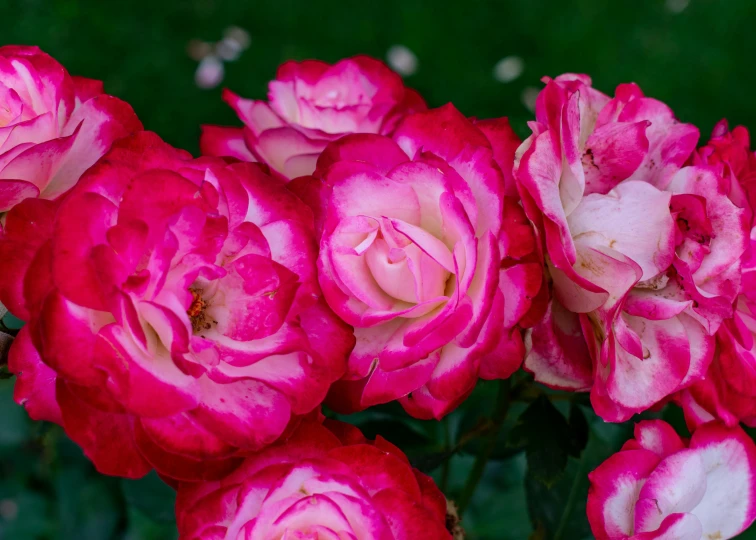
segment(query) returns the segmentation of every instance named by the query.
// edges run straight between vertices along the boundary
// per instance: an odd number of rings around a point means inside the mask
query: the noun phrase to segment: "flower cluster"
[[[605,422],[622,422],[671,402],[682,407],[692,438],[684,439],[662,420],[639,422],[633,439],[591,473],[587,515],[596,538],[732,538],[756,519],[756,445],[737,424],[756,426],[756,241],[752,233],[756,196],[756,160],[745,128],[718,123],[708,144],[698,149],[699,131],[633,84],[621,84],[612,98],[593,88],[588,76],[569,74],[545,80],[528,138],[521,142],[506,118],[470,119],[450,104],[433,109],[380,61],[360,56],[329,65],[317,61],[287,62],[270,84],[267,103],[223,93],[245,127],[204,126],[199,159],[173,147],[142,127],[129,105],[103,93],[101,82],[77,78],[35,47],[0,47],[0,302],[25,322],[9,352],[8,367],[16,376],[15,398],[34,419],[59,423],[102,473],[136,479],[154,469],[178,491],[176,514],[182,539],[452,539],[446,500],[430,478],[413,469],[404,453],[381,437],[371,443],[355,427],[322,416],[321,404],[344,415],[396,400],[413,418],[439,420],[459,407],[481,379],[507,379],[522,367],[537,382],[560,391],[590,392],[591,406]]]
[[[524,365],[538,381],[558,389],[590,390],[594,410],[607,421],[623,422],[702,379],[713,359],[717,331],[733,314],[733,307],[743,283],[743,261],[749,251],[750,209],[737,175],[747,173],[748,159],[721,147],[735,145],[718,140],[693,158],[699,132],[694,126],[678,122],[665,104],[644,96],[636,85],[620,85],[613,99],[592,88],[586,76],[566,75],[548,81],[537,103],[533,135],[518,149],[514,175],[523,196],[523,207],[543,237],[546,262],[554,290],[546,317],[537,324],[528,338],[530,349]]]

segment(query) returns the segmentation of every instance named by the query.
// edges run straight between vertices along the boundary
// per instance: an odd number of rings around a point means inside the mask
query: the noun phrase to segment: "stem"
[[[510,402],[510,382],[508,378],[499,382],[499,390],[496,405],[491,419],[492,422],[490,431],[487,431],[487,436],[483,443],[470,472],[463,490],[458,500],[459,513],[461,517],[467,508],[482,477],[489,458],[495,447],[499,433],[506,417]]]

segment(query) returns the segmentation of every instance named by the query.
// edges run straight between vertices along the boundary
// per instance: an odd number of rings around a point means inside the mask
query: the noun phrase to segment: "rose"
[[[122,100],[103,94],[102,82],[70,76],[62,65],[36,47],[18,46],[0,46],[0,212],[5,212],[26,198],[54,199],[72,187],[84,171],[105,153],[116,139],[143,128],[130,106]]]
[[[3,282],[0,298],[11,310],[29,320],[11,349],[10,367],[19,377],[16,398],[35,417],[59,421],[102,473],[136,477],[154,468],[170,478],[191,479],[223,474],[240,462],[239,455],[268,445],[323,401],[330,384],[344,373],[346,358],[354,343],[350,330],[324,305],[316,280],[312,215],[306,206],[256,164],[228,164],[212,158],[197,160],[167,145],[152,133],[143,132],[118,142],[62,201],[25,200],[8,214],[6,233],[0,244],[2,270],[14,277]]]
[[[756,205],[756,154],[750,150],[750,137],[747,129],[740,125],[730,131],[726,120],[721,120],[714,128],[709,142],[693,154],[693,163],[713,166],[718,168],[725,182],[723,188],[730,198],[738,207],[752,210]]]
[[[315,177],[299,178],[289,185],[314,208],[320,236],[319,280],[327,302],[341,318],[355,327],[356,345],[350,357],[347,375],[331,389],[328,404],[341,412],[353,411],[398,399],[409,413],[420,418],[442,417],[459,404],[473,388],[479,376],[487,379],[505,378],[518,368],[523,354],[519,330],[512,327],[527,313],[541,286],[540,263],[526,265],[520,274],[511,268],[532,250],[532,232],[516,238],[516,218],[511,239],[502,238],[504,177],[494,156],[503,156],[500,133],[511,132],[505,120],[499,121],[500,129],[481,130],[450,105],[407,117],[391,138],[374,135],[350,135],[328,146],[320,157]],[[511,256],[504,268],[502,258]],[[509,290],[501,290],[500,283],[505,283]]]
[[[176,507],[177,522],[180,536],[186,540],[254,538],[411,540],[422,538],[440,540],[453,538],[445,528],[446,500],[431,479],[413,468],[400,450],[379,436],[374,442],[367,441],[357,428],[338,422],[326,421],[330,430],[316,422],[303,423],[292,437],[246,459],[236,471],[218,481],[179,485]]]
[[[666,422],[654,420],[639,422],[635,428],[635,438],[627,442],[620,451],[609,458],[588,476],[591,484],[588,496],[587,513],[594,536],[601,539],[620,539],[631,538],[639,540],[667,539],[696,540],[703,538],[732,538],[750,526],[756,517],[756,445],[739,427],[729,428],[717,423],[708,423],[695,430],[689,443],[683,441]]]
[[[364,55],[339,61],[332,66],[319,61],[287,62],[280,66],[275,80],[269,83],[268,102],[244,99],[227,90],[223,93],[224,100],[233,108],[244,123],[245,128],[232,128],[204,125],[200,148],[205,155],[234,157],[247,161],[263,161],[278,173],[289,179],[312,173],[319,155],[328,143],[350,133],[369,133],[390,134],[405,114],[426,109],[424,102],[416,92],[405,87],[400,77],[379,61]]]
[[[529,352],[524,365],[539,381],[556,388],[591,391],[591,401],[598,414],[607,421],[624,421],[703,377],[713,355],[713,335],[723,320],[731,315],[741,276],[740,259],[746,248],[747,211],[732,204],[720,170],[706,164],[684,167],[698,139],[695,127],[677,122],[668,106],[644,96],[635,85],[620,85],[613,100],[592,88],[586,76],[566,75],[549,81],[538,99],[533,134],[518,150],[515,174],[526,212],[544,238],[547,265],[553,281],[554,297],[545,317],[525,339]]]
[[[756,425],[756,375],[753,370],[756,353],[755,333],[756,327],[756,285],[754,279],[756,264],[753,237],[750,248],[742,257],[742,277],[739,294],[734,303],[734,317],[723,322],[716,334],[716,346],[714,359],[704,379],[695,383],[677,396],[677,401],[682,405],[689,425],[696,426],[716,418],[734,426],[740,419],[749,425]],[[694,155],[694,162],[718,167],[725,182],[723,189],[735,203],[746,211],[752,222],[752,211],[756,193],[754,181],[756,177],[756,155],[750,150],[749,135],[745,128],[738,126],[731,133],[727,127],[727,122],[723,120],[715,127],[710,141]]]

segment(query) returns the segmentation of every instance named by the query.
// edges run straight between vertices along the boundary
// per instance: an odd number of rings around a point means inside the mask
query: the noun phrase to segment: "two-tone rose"
[[[316,248],[311,211],[258,164],[228,164],[214,158],[196,159],[164,143],[153,133],[143,132],[122,140],[88,172],[65,198],[54,201],[29,199],[9,212],[0,248],[3,279],[0,298],[14,313],[28,321],[10,351],[10,369],[18,375],[16,398],[34,418],[58,421],[102,473],[137,477],[154,468],[167,477],[190,480],[224,474],[240,463],[242,455],[270,444],[322,402],[331,383],[342,376],[354,340],[349,328],[332,313],[323,300],[316,279]]]
[[[228,90],[224,91],[224,99],[235,111],[244,124],[243,129],[208,125],[203,127],[201,148],[204,155],[234,157],[246,161],[260,161],[266,163],[277,173],[288,179],[313,173],[319,154],[329,143],[347,134],[360,133],[390,134],[405,114],[426,109],[424,101],[415,91],[405,87],[401,78],[380,61],[366,56],[356,56],[331,65],[319,61],[287,62],[279,67],[276,79],[269,83],[268,101],[245,99]]]

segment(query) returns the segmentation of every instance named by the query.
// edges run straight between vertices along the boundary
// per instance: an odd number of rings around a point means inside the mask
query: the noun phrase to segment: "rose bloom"
[[[742,257],[742,277],[739,294],[734,303],[734,314],[732,318],[724,321],[717,332],[715,355],[706,377],[679,394],[676,399],[683,407],[689,426],[696,426],[716,418],[735,426],[739,420],[756,427],[756,335],[756,245],[752,233],[750,248]],[[729,132],[726,121],[721,121],[715,128],[710,141],[694,155],[694,161],[719,167],[725,180],[730,183],[724,186],[733,202],[746,209],[751,217],[756,194],[756,155],[751,151],[748,131],[740,125]]]
[[[228,164],[214,158],[196,159],[165,144],[153,133],[143,132],[119,141],[62,201],[26,200],[8,213],[5,234],[0,243],[0,262],[4,276],[0,299],[12,312],[28,320],[10,351],[10,369],[19,376],[15,397],[34,418],[59,422],[102,473],[138,478],[153,468],[167,477],[189,480],[221,475],[240,463],[241,455],[269,444],[322,402],[330,384],[344,373],[346,358],[355,341],[348,327],[326,307],[316,281],[312,214],[306,206],[257,164]]]
[[[187,540],[257,539],[368,540],[413,540],[418,539],[451,540],[452,536],[446,529],[446,500],[431,479],[413,468],[402,451],[380,437],[370,443],[354,426],[327,420],[326,427],[316,422],[304,423],[290,438],[246,459],[238,469],[218,481],[179,484],[176,506],[177,523],[180,537]]]
[[[319,280],[328,303],[341,318],[355,327],[356,344],[344,379],[332,387],[328,403],[338,411],[349,412],[398,399],[409,413],[419,418],[441,418],[459,404],[473,388],[478,378],[506,378],[519,367],[524,352],[517,322],[531,310],[543,282],[540,262],[526,258],[534,248],[533,231],[515,213],[503,217],[505,184],[501,166],[494,157],[507,155],[501,146],[508,144],[509,125],[504,118],[479,128],[450,105],[407,117],[391,138],[374,135],[350,135],[328,146],[319,159],[315,176],[297,179],[289,185],[314,208],[320,237]],[[501,229],[504,218],[512,223],[511,237]],[[518,204],[508,198],[510,207]]]
[[[70,76],[63,66],[36,47],[22,46],[0,46],[0,212],[5,212],[26,198],[54,199],[72,187],[82,174],[102,156],[116,139],[142,129],[141,124],[130,106],[117,98],[103,94],[102,82]]]
[[[332,66],[320,61],[287,62],[279,67],[276,79],[269,83],[268,102],[245,99],[225,89],[223,99],[235,110],[245,127],[239,128],[204,126],[200,145],[203,154],[213,156],[230,156],[246,161],[261,161],[268,164],[274,171],[289,179],[313,173],[319,155],[328,143],[350,133],[367,133],[390,134],[405,114],[426,109],[424,101],[415,91],[405,87],[401,78],[380,61],[366,56],[357,56],[339,62]]]
[[[715,333],[723,320],[730,317],[741,279],[741,258],[747,247],[748,211],[730,200],[728,183],[721,168],[705,164],[686,166],[699,136],[695,127],[677,122],[668,106],[644,96],[636,85],[620,85],[613,99],[590,87],[590,79],[582,75],[564,75],[549,81],[538,98],[532,136],[517,150],[515,176],[528,217],[535,223],[546,247],[546,263],[553,282],[553,299],[544,318],[525,339],[529,350],[524,366],[538,381],[554,388],[591,391],[592,406],[605,421],[624,421],[702,378],[712,360]]]
[[[730,539],[749,527],[756,517],[756,445],[739,427],[729,428],[714,422],[702,426],[695,431],[689,442],[681,439],[670,425],[660,420],[638,422],[635,428],[635,438],[627,442],[622,449],[589,474],[590,484],[587,506],[587,514],[594,536],[599,539],[671,540]]]

